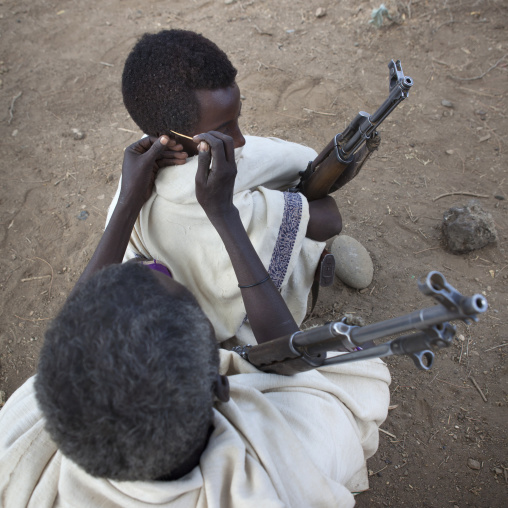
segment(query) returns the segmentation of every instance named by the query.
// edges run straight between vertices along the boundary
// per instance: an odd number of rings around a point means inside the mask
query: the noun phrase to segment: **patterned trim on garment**
[[[284,208],[282,220],[278,235],[268,270],[270,277],[278,289],[280,289],[284,280],[286,274],[298,231],[302,215],[302,196],[298,193],[284,192]]]

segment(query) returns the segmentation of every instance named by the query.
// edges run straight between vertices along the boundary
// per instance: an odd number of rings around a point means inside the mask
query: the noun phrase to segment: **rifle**
[[[372,150],[376,149],[379,144],[378,135],[376,129],[401,101],[407,97],[410,89],[413,85],[413,80],[409,77],[404,75],[400,60],[395,61],[391,60],[388,65],[389,71],[389,96],[372,116],[361,110],[343,132],[336,135],[317,157],[314,161],[309,162],[306,170],[300,173],[301,177],[299,184],[292,191],[303,193],[309,201],[320,199],[337,189],[332,187],[347,168],[351,167],[351,173],[339,187],[355,176]],[[367,140],[373,140],[367,145],[368,153],[356,158],[357,152]]]
[[[450,347],[456,330],[448,321],[461,320],[468,324],[478,320],[478,315],[484,313],[488,307],[487,301],[480,293],[469,297],[464,296],[448,283],[443,275],[437,271],[431,271],[423,281],[418,281],[419,290],[439,302],[437,306],[418,310],[402,316],[361,327],[348,325],[343,321],[337,321],[304,331],[300,331],[256,346],[238,346],[232,349],[260,370],[285,375],[290,375],[320,367],[394,355],[410,355],[418,369],[428,370],[432,367],[434,359],[432,348]],[[414,332],[379,345],[375,345],[362,349],[361,345],[379,339],[410,331]],[[341,355],[328,356],[330,352],[348,351]]]

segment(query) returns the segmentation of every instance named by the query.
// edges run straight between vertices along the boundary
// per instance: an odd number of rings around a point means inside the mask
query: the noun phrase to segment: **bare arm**
[[[86,281],[96,272],[107,265],[121,262],[125,253],[131,233],[138,215],[144,203],[150,197],[158,170],[165,166],[185,163],[186,154],[181,151],[183,147],[166,136],[159,138],[144,138],[130,146],[126,149],[122,169],[122,184],[118,201],[107,227],[90,261],[81,276],[76,286]]]
[[[298,327],[278,290],[270,279],[244,228],[237,208],[233,205],[233,188],[237,171],[234,156],[234,147],[232,138],[221,133],[214,131],[194,137],[197,142],[202,141],[199,146],[199,162],[196,177],[196,196],[212,224],[220,235],[229,255],[240,286],[251,286],[241,288],[242,295],[251,326],[257,341],[261,343],[297,331]]]

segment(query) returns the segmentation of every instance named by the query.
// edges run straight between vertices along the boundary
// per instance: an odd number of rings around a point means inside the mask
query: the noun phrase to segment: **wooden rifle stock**
[[[314,161],[310,162],[306,170],[301,173],[301,180],[295,190],[304,194],[309,201],[319,199],[336,190],[354,177],[372,151],[380,144],[376,129],[401,101],[407,97],[414,80],[404,75],[400,60],[391,60],[388,65],[389,71],[389,96],[372,116],[362,110],[358,114],[343,132],[336,135]],[[338,178],[348,169],[348,175],[343,177],[341,182]],[[361,152],[357,151],[367,142],[367,148]]]
[[[335,142],[335,137],[310,165],[311,174],[302,183],[302,193],[307,197],[308,201],[320,199],[328,195],[332,187],[348,166],[352,162],[354,157],[351,157],[349,161],[344,161],[340,159]]]

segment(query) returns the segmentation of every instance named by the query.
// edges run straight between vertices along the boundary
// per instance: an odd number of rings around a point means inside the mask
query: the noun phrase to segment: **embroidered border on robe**
[[[268,272],[276,287],[280,289],[284,280],[292,253],[302,216],[302,196],[298,193],[284,192],[284,208],[282,221],[279,230],[269,267]]]

